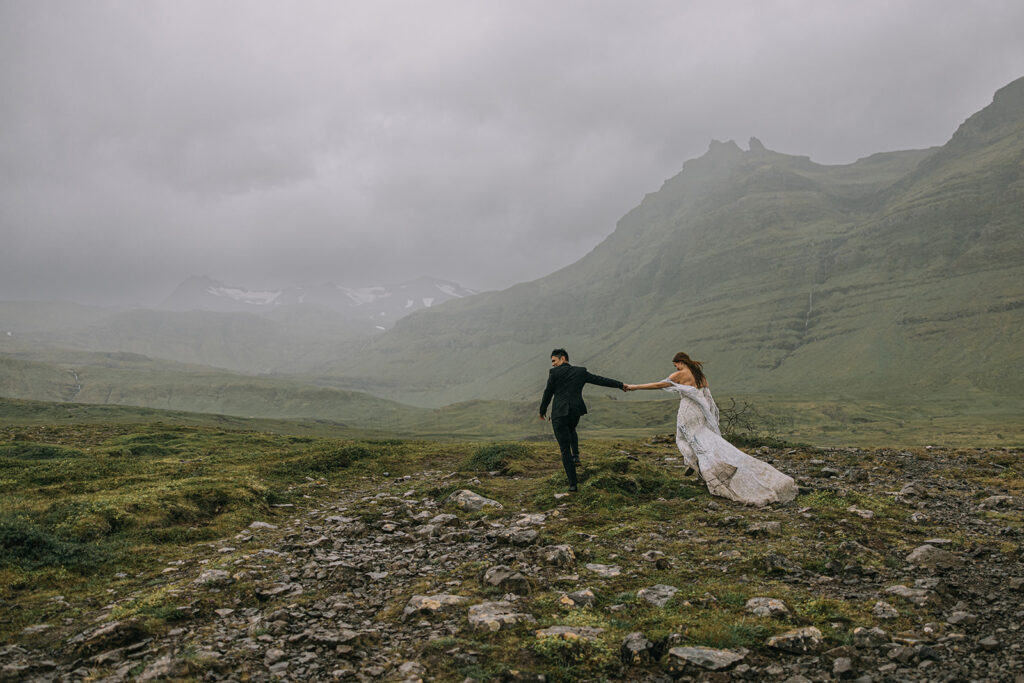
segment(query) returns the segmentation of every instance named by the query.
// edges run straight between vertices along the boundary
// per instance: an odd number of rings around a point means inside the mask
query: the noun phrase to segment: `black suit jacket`
[[[551,368],[548,380],[540,406],[540,414],[545,416],[550,401],[554,398],[551,418],[573,415],[580,416],[588,412],[582,397],[582,391],[585,384],[589,383],[619,389],[623,389],[623,382],[591,374],[583,366],[574,366],[567,363]]]

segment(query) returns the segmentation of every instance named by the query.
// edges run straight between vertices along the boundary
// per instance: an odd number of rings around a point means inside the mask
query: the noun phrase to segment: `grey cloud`
[[[538,2],[219,2],[7,2],[0,5],[0,235],[0,297],[57,296],[142,301],[157,298],[186,275],[204,273],[256,287],[326,281],[365,283],[434,274],[477,288],[497,288],[544,274],[578,259],[613,229],[616,220],[714,139],[760,137],[769,148],[842,164],[877,151],[942,144],[962,120],[988,102],[994,90],[1024,73],[1023,6],[1013,2],[862,2],[684,3]]]

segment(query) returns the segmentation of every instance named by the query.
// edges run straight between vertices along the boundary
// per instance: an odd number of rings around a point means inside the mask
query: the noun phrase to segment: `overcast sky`
[[[426,273],[478,289],[497,289],[547,274],[580,258],[610,233],[621,216],[707,148],[709,141],[758,137],[771,149],[835,165],[877,152],[942,145],[965,118],[990,102],[995,90],[1024,74],[1024,3],[1018,0],[661,2],[517,0],[343,1],[0,1],[0,298],[65,298],[85,302],[156,303],[187,275],[200,274],[252,288],[332,282],[351,285],[396,282]]]

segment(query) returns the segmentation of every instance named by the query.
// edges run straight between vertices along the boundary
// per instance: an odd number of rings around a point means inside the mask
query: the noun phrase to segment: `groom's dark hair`
[[[564,358],[568,361],[570,356],[566,350],[561,348],[557,348],[552,351],[550,355],[553,357],[557,357]]]

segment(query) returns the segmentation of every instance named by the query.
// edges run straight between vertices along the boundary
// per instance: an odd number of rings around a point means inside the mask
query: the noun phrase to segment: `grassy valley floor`
[[[748,448],[798,479],[802,494],[791,505],[758,510],[711,498],[698,480],[685,474],[670,439],[585,440],[581,491],[564,497],[565,482],[553,444],[334,438],[166,424],[7,424],[0,427],[0,678],[7,680],[466,680],[668,680],[774,680],[869,676],[874,680],[1013,680],[1023,666],[1020,601],[1024,584],[1024,466],[1020,449],[930,447],[875,449],[766,446]],[[456,506],[451,495],[466,488],[502,504],[470,512]],[[752,598],[777,599],[758,609]]]

